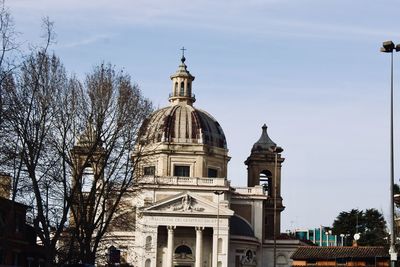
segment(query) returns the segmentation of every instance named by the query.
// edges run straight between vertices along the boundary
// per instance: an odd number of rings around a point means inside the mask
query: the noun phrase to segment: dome
[[[221,127],[217,121],[208,113],[192,106],[196,99],[192,91],[192,83],[195,78],[188,70],[186,65],[184,56],[182,53],[182,59],[177,71],[170,77],[172,81],[172,92],[169,96],[170,106],[157,110],[147,119],[144,122],[139,133],[139,140],[145,144],[158,143],[195,144],[201,144],[220,148],[227,149],[225,136]]]
[[[181,104],[169,106],[155,111],[149,118],[144,121],[139,134],[139,140],[145,140],[147,144],[163,142],[183,143],[192,144],[202,144],[225,149],[227,148],[225,136],[221,127],[217,121],[208,113],[185,103],[181,103]]]
[[[272,152],[273,148],[277,147],[276,143],[272,141],[268,135],[267,130],[267,126],[264,124],[262,127],[262,134],[258,141],[254,144],[252,148],[252,152],[263,152],[261,153],[268,152]]]
[[[229,233],[232,235],[246,236],[250,237],[254,237],[254,232],[253,230],[247,222],[243,219],[235,215],[233,215],[233,216],[229,218],[229,226],[230,224]]]

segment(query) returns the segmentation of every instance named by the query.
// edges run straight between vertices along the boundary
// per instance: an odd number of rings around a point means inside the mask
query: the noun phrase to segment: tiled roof
[[[314,247],[307,246],[303,247],[299,247],[291,257],[293,260],[322,259],[350,258],[366,258],[385,257],[389,257],[387,249],[383,247]]]

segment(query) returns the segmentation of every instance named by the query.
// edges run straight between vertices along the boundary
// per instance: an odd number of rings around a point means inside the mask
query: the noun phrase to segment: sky
[[[282,231],[331,225],[339,212],[354,209],[376,208],[389,218],[389,148],[390,54],[379,53],[379,49],[383,41],[390,40],[400,42],[399,16],[400,2],[393,0],[229,0],[196,0],[188,1],[166,0],[73,0],[65,1],[43,0],[6,0],[24,48],[42,42],[41,21],[47,15],[54,23],[57,42],[50,47],[61,59],[70,73],[82,78],[101,62],[110,62],[131,75],[134,82],[139,85],[144,95],[160,108],[168,105],[168,95],[172,87],[169,76],[175,72],[180,62],[181,46],[186,48],[185,56],[188,69],[196,78],[193,84],[193,91],[196,95],[195,107],[206,110],[216,118],[225,132],[230,156],[228,178],[234,186],[246,186],[247,172],[244,162],[250,154],[251,147],[261,135],[261,126],[266,122],[270,138],[283,148],[282,187],[283,202],[286,207],[282,214]],[[400,55],[395,55],[395,181],[399,182],[400,123],[399,94]]]

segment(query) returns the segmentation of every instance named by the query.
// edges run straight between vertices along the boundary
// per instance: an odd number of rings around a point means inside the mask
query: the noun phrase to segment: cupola
[[[172,93],[170,94],[169,101],[172,105],[176,105],[181,103],[185,103],[191,106],[195,101],[195,96],[192,92],[192,83],[195,77],[190,74],[185,63],[184,48],[182,48],[182,52],[181,63],[178,68],[175,74],[171,75],[170,77],[172,81]]]
[[[272,152],[275,147],[277,146],[275,142],[272,141],[267,132],[267,127],[265,123],[262,127],[262,132],[261,136],[258,141],[254,144],[251,151],[254,152],[259,152],[263,153]]]

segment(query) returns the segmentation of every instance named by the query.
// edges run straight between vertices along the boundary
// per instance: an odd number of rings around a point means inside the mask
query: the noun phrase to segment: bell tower
[[[281,156],[283,149],[276,145],[276,143],[271,140],[267,132],[267,127],[264,123],[262,127],[262,133],[260,138],[253,146],[250,155],[245,162],[248,170],[248,181],[247,183],[249,187],[253,187],[257,185],[262,185],[268,197],[264,204],[264,239],[272,239],[274,236],[274,227],[276,236],[280,235],[281,213],[285,208],[282,204],[281,189],[281,167],[284,160]]]
[[[94,205],[96,198],[96,192],[103,182],[103,172],[105,152],[100,139],[97,135],[92,123],[89,121],[85,130],[82,135],[80,135],[77,143],[71,151],[73,162],[73,174],[72,181],[73,205],[71,205],[71,211],[76,214],[74,216],[71,212],[70,221],[70,225],[75,225],[77,219],[82,220],[81,216],[86,213],[90,212],[90,210]]]

